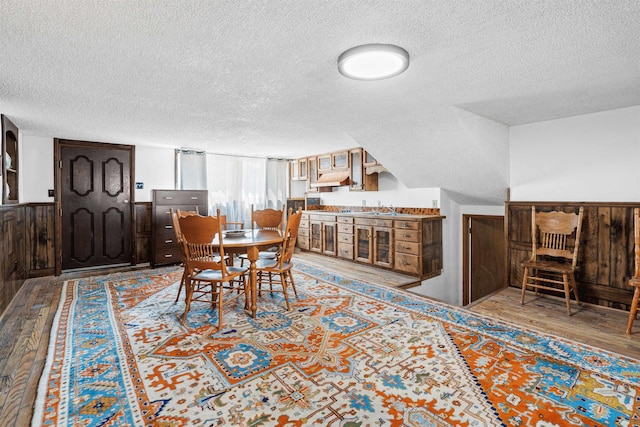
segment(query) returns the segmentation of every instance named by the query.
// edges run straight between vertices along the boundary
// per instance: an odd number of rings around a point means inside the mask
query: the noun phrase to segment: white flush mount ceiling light
[[[352,48],[342,53],[338,59],[338,68],[341,74],[352,79],[365,80],[381,80],[395,76],[403,72],[408,68],[409,62],[409,55],[407,51],[395,45],[383,44],[368,44]]]

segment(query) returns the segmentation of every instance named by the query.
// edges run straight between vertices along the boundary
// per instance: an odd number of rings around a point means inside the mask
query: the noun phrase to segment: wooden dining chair
[[[185,309],[181,324],[185,324],[192,302],[205,302],[218,309],[218,329],[223,327],[223,309],[225,303],[235,301],[240,295],[245,294],[245,308],[249,305],[245,276],[249,268],[226,266],[222,235],[222,229],[219,209],[216,217],[189,216],[178,219],[182,236],[182,243],[185,256],[186,271],[185,290],[186,288]],[[217,234],[219,238],[217,246],[211,243]]]
[[[564,292],[567,312],[571,316],[570,293],[572,289],[578,306],[580,304],[575,276],[583,213],[583,207],[579,208],[579,213],[551,212],[536,212],[536,207],[532,206],[531,220],[532,224],[532,254],[530,259],[521,263],[524,269],[521,304],[524,304],[526,288],[533,288],[537,296],[540,289],[556,292]],[[561,285],[561,288],[552,285]]]
[[[276,230],[283,230],[285,207],[284,203],[282,209],[278,210],[269,208],[260,210],[254,210],[254,205],[251,205],[251,228],[255,229]],[[267,259],[272,260],[274,259],[278,248],[274,247],[264,251],[260,251],[259,255],[259,259]],[[244,266],[244,261],[249,259],[246,254],[241,254],[239,257],[241,261],[241,266]]]
[[[223,229],[224,230],[228,230],[230,226],[234,227],[234,229],[242,229],[242,228],[244,224],[242,221],[228,221],[227,219],[227,215],[222,215],[220,216]]]
[[[630,279],[628,283],[635,288],[630,311],[626,333],[631,334],[632,327],[637,314],[640,297],[640,208],[634,208],[634,241],[635,267],[634,276]]]
[[[285,231],[285,239],[276,255],[275,259],[259,259],[256,264],[258,294],[261,295],[263,283],[269,284],[269,288],[268,292],[283,292],[287,310],[290,310],[287,288],[290,284],[296,298],[298,297],[292,272],[293,263],[292,259],[294,252],[302,211],[299,211],[294,214],[290,215],[287,221]],[[278,290],[274,290],[272,285],[279,285],[282,287]]]
[[[196,205],[196,211],[188,211],[170,209],[170,213],[177,246],[178,246],[183,265],[183,272],[175,302],[178,301],[186,280],[186,275],[187,273],[185,261],[186,256],[183,249],[182,242],[182,235],[180,231],[180,227],[178,218],[183,217],[195,215],[199,215],[198,208]]]

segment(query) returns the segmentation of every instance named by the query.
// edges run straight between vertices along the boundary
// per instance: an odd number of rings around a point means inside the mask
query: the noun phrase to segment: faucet
[[[393,207],[393,205],[389,205],[388,209],[390,210],[391,214],[391,215],[395,215],[397,214],[396,212],[396,208]]]

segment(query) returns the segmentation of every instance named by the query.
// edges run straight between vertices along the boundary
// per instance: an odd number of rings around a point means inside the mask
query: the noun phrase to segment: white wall
[[[53,163],[54,159],[53,146],[53,138],[26,134],[20,132],[20,151],[19,155],[20,165],[20,174],[19,179],[20,203],[53,202],[54,198],[48,196],[48,189],[54,189],[54,172]]]
[[[411,189],[406,187],[392,175],[389,173],[379,173],[378,191],[349,191],[348,187],[336,187],[332,192],[320,193],[311,193],[308,197],[320,197],[322,205],[343,206],[358,206],[377,207],[379,201],[382,206],[411,207],[420,207],[427,208],[432,207],[434,200],[438,208],[440,205],[440,188],[421,188]]]
[[[640,201],[640,169],[638,161],[640,157],[640,106],[625,108],[518,126],[510,127],[510,153],[511,200],[524,201],[584,201],[603,202],[620,201],[631,202]]]
[[[135,182],[143,182],[144,188],[141,190],[135,189],[135,202],[147,202],[151,201],[151,189],[175,189],[175,150],[171,148],[163,148],[143,146],[136,146],[135,153]]]

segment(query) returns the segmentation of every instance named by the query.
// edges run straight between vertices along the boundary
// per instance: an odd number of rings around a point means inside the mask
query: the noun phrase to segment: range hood
[[[318,178],[316,182],[310,183],[310,186],[314,188],[342,186],[349,185],[350,181],[349,171],[335,171],[333,172],[327,172],[323,174]]]

